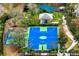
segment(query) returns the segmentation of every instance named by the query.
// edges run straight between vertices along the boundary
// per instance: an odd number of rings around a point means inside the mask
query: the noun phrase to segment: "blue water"
[[[30,27],[29,31],[30,29],[29,33],[28,44],[28,48],[33,48],[31,49],[39,50],[39,45],[42,44],[46,44],[47,45],[47,49],[58,48],[58,33],[57,29],[58,31],[57,27],[47,27],[47,32],[45,31],[40,31],[40,27]],[[41,37],[39,36],[46,36],[47,38],[43,40],[39,38]],[[55,45],[52,45],[53,44]]]
[[[58,8],[51,6],[49,6],[45,4],[41,4],[37,7],[47,11],[48,12],[52,12],[58,10]]]
[[[10,45],[10,42],[7,41],[11,40],[16,40],[16,38],[11,36],[10,33],[11,35],[11,31],[8,31],[5,36],[3,42],[4,45]],[[15,46],[15,43],[14,44]]]

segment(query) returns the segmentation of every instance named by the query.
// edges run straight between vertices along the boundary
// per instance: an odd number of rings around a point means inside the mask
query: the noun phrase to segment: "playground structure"
[[[45,13],[43,13],[39,15],[40,23],[41,24],[45,24],[49,21],[53,20],[53,14]]]

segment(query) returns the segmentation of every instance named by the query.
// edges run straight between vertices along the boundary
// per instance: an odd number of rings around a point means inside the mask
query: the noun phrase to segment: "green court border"
[[[25,40],[26,38],[25,43],[25,47],[28,47],[28,41],[29,33],[30,29],[29,31],[30,27],[28,27],[26,32],[25,35],[26,33]]]
[[[58,25],[57,29],[58,39],[59,41],[60,34],[59,30],[60,28]],[[60,48],[59,42],[58,44],[58,48]]]

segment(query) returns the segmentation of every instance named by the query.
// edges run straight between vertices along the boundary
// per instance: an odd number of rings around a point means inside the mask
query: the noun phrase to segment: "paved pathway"
[[[73,50],[73,47],[79,42],[75,40],[74,41],[74,36],[72,34],[69,30],[68,25],[66,23],[65,17],[63,15],[63,24],[62,22],[63,26],[63,30],[64,29],[67,36],[72,40],[72,43],[71,46],[65,51],[69,52],[72,48]]]

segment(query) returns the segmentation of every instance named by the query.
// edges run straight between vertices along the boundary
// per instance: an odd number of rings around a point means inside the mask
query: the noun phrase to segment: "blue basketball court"
[[[36,50],[49,50],[54,48],[58,48],[58,28],[57,27],[49,26],[45,27],[47,26],[44,27],[36,26],[32,27],[29,27],[28,30],[28,48],[30,48]]]

